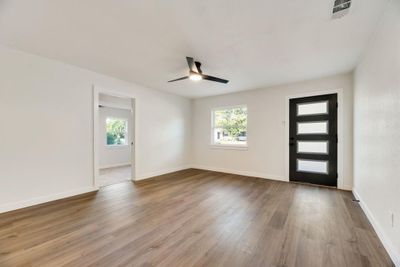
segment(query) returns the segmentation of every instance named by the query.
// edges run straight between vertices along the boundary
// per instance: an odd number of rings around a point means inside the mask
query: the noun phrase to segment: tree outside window
[[[112,118],[108,118],[107,117],[106,122],[107,146],[108,145],[127,145],[127,134],[128,124],[126,119]]]
[[[225,108],[217,109],[213,110],[213,143],[219,145],[247,145],[247,106],[241,106],[239,107]]]

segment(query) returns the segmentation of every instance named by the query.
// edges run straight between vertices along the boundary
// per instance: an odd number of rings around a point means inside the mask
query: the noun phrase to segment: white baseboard
[[[3,213],[24,208],[45,203],[70,197],[82,194],[97,191],[100,189],[97,187],[86,187],[82,188],[65,192],[50,195],[46,196],[33,198],[23,201],[11,203],[3,204],[5,205],[0,205],[0,213]],[[148,173],[139,176],[137,177],[141,177],[135,181],[147,179],[152,177],[161,175],[173,172],[191,168],[191,165],[185,165],[180,167],[169,169]],[[130,163],[126,164],[130,166]],[[125,166],[125,164],[121,166]]]
[[[53,201],[78,195],[86,193],[93,192],[98,190],[98,188],[92,187],[84,187],[86,188],[82,188],[65,192],[60,193],[41,197],[32,198],[28,200],[24,201],[17,202],[5,204],[0,206],[0,213],[3,213],[19,209],[28,207]]]
[[[125,163],[121,163],[117,164],[105,165],[99,167],[99,169],[104,169],[113,168],[120,167],[129,166],[132,164],[129,162]]]
[[[357,192],[354,188],[353,193],[356,198],[360,201],[359,203],[362,209],[366,215],[368,219],[372,225],[379,238],[395,265],[396,266],[400,267],[400,256],[399,252],[397,252],[392,243],[383,230],[383,229],[375,218],[373,214],[369,208],[366,205],[362,198]]]
[[[354,189],[352,187],[346,186],[341,186],[338,184],[337,188],[341,190],[347,191],[351,191]]]
[[[166,174],[174,172],[183,170],[192,168],[191,165],[184,165],[179,167],[168,169],[166,169],[158,171],[141,174],[137,175],[135,181],[139,181],[151,178],[157,176]]]
[[[289,180],[284,177],[277,175],[272,175],[263,173],[247,171],[242,171],[229,169],[200,165],[192,165],[192,168],[205,170],[212,171],[227,173],[240,175],[245,176],[260,178],[268,179],[273,180],[282,181],[289,182],[287,181]]]

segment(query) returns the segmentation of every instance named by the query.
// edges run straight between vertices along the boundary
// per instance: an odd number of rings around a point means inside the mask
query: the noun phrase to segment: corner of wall
[[[382,226],[380,225],[378,221],[375,217],[372,212],[366,205],[362,197],[359,193],[355,187],[352,191],[355,198],[359,200],[359,204],[362,209],[373,227],[376,233],[392,260],[395,265],[396,266],[400,266],[400,253],[397,251],[392,243],[385,233]]]

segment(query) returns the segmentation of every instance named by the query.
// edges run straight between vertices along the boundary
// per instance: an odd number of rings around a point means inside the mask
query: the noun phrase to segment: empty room
[[[371,267],[400,266],[400,0],[251,0],[208,0],[204,1],[182,0],[81,1],[71,0],[0,0],[0,237],[0,267],[34,266],[59,267],[112,266],[223,267],[309,267]]]

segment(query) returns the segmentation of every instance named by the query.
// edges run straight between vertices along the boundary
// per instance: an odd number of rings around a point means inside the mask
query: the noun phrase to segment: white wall
[[[354,85],[355,91],[354,104],[354,191],[360,199],[362,206],[369,217],[386,248],[396,262],[400,267],[400,127],[400,1],[392,0],[385,13],[375,35],[355,72]],[[395,228],[391,226],[390,210],[395,213]]]
[[[288,143],[285,126],[287,97],[302,93],[324,91],[335,89],[343,89],[343,103],[338,103],[343,111],[343,137],[341,141],[344,148],[343,170],[342,177],[343,183],[340,187],[346,189],[352,189],[352,117],[353,85],[352,74],[344,74],[317,80],[296,83],[257,90],[212,97],[202,98],[193,100],[193,134],[192,141],[194,165],[199,168],[224,171],[273,179],[288,180],[287,167],[287,153]],[[236,150],[216,149],[210,146],[211,109],[216,107],[246,104],[248,108],[248,150]]]
[[[117,166],[128,165],[131,163],[131,147],[130,142],[131,138],[132,116],[131,110],[117,108],[105,107],[101,107],[99,110],[99,168],[108,168]],[[108,117],[126,119],[128,122],[128,127],[127,144],[125,145],[111,146],[107,145],[106,120]]]
[[[83,192],[93,190],[93,102],[92,89],[93,85],[131,95],[136,98],[136,120],[137,178],[142,178],[186,167],[190,162],[190,107],[191,103],[188,99],[161,92],[92,72],[59,62],[0,46],[0,122],[1,128],[0,135],[0,212]]]

